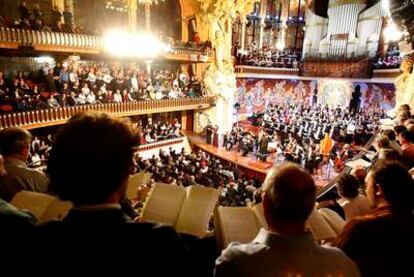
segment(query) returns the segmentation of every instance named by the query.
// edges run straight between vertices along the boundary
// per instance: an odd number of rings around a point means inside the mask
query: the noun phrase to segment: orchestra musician
[[[212,144],[212,142],[213,138],[212,138],[214,130],[213,125],[212,127],[211,123],[207,123],[209,124],[205,127],[206,143],[210,145]]]

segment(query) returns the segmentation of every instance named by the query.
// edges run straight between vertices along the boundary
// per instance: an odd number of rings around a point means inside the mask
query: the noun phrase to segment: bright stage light
[[[156,57],[171,50],[170,46],[160,41],[155,37],[150,34],[146,33],[128,33],[124,31],[114,31],[106,35],[104,41],[104,46],[107,52],[114,56],[123,57],[131,57],[144,58],[151,59]]]
[[[387,14],[388,15],[390,15],[390,5],[389,0],[382,0],[381,4],[382,8]]]
[[[280,40],[276,43],[276,47],[279,51],[284,50],[285,46],[285,45],[284,41]]]
[[[388,22],[386,27],[383,32],[385,39],[387,42],[392,41],[400,41],[402,38],[404,34],[398,27],[392,19],[391,18]]]
[[[53,64],[56,61],[50,56],[39,56],[41,57],[37,57],[33,59],[38,63],[42,64],[45,63]]]

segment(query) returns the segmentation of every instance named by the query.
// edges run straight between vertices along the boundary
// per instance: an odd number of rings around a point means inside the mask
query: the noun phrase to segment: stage
[[[212,145],[207,144],[205,138],[190,131],[183,131],[183,135],[187,136],[188,140],[194,151],[196,151],[200,149],[222,160],[230,162],[236,164],[240,171],[250,177],[254,177],[259,179],[263,181],[267,173],[274,163],[269,156],[266,162],[258,160],[258,159],[250,155],[245,157],[240,154],[234,150],[228,151],[223,147],[216,147]],[[317,186],[322,188],[326,185],[338,175],[334,170],[330,171],[327,179],[325,174],[317,175],[313,175],[314,179]]]

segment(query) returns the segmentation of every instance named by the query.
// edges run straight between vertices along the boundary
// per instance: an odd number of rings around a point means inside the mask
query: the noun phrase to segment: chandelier
[[[105,6],[106,9],[115,11],[120,12],[126,13],[128,10],[128,1],[126,0],[109,0],[111,1],[106,1]]]

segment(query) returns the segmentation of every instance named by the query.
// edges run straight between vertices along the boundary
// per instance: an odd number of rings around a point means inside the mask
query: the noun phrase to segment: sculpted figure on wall
[[[209,66],[204,73],[204,83],[206,88],[209,93],[219,96],[225,100],[232,99],[236,90],[236,78],[232,61],[231,52],[231,46],[232,25],[238,16],[245,17],[252,9],[255,0],[236,0],[232,1],[224,0],[198,0],[201,10],[201,16],[202,20],[210,29],[210,37],[212,41],[212,45],[215,51],[215,63]]]
[[[396,89],[396,105],[394,109],[388,114],[391,116],[395,116],[397,110],[401,105],[405,104],[409,104],[411,108],[414,108],[414,73],[413,69],[414,57],[414,53],[404,59],[400,67],[402,73],[396,78],[394,82]]]

